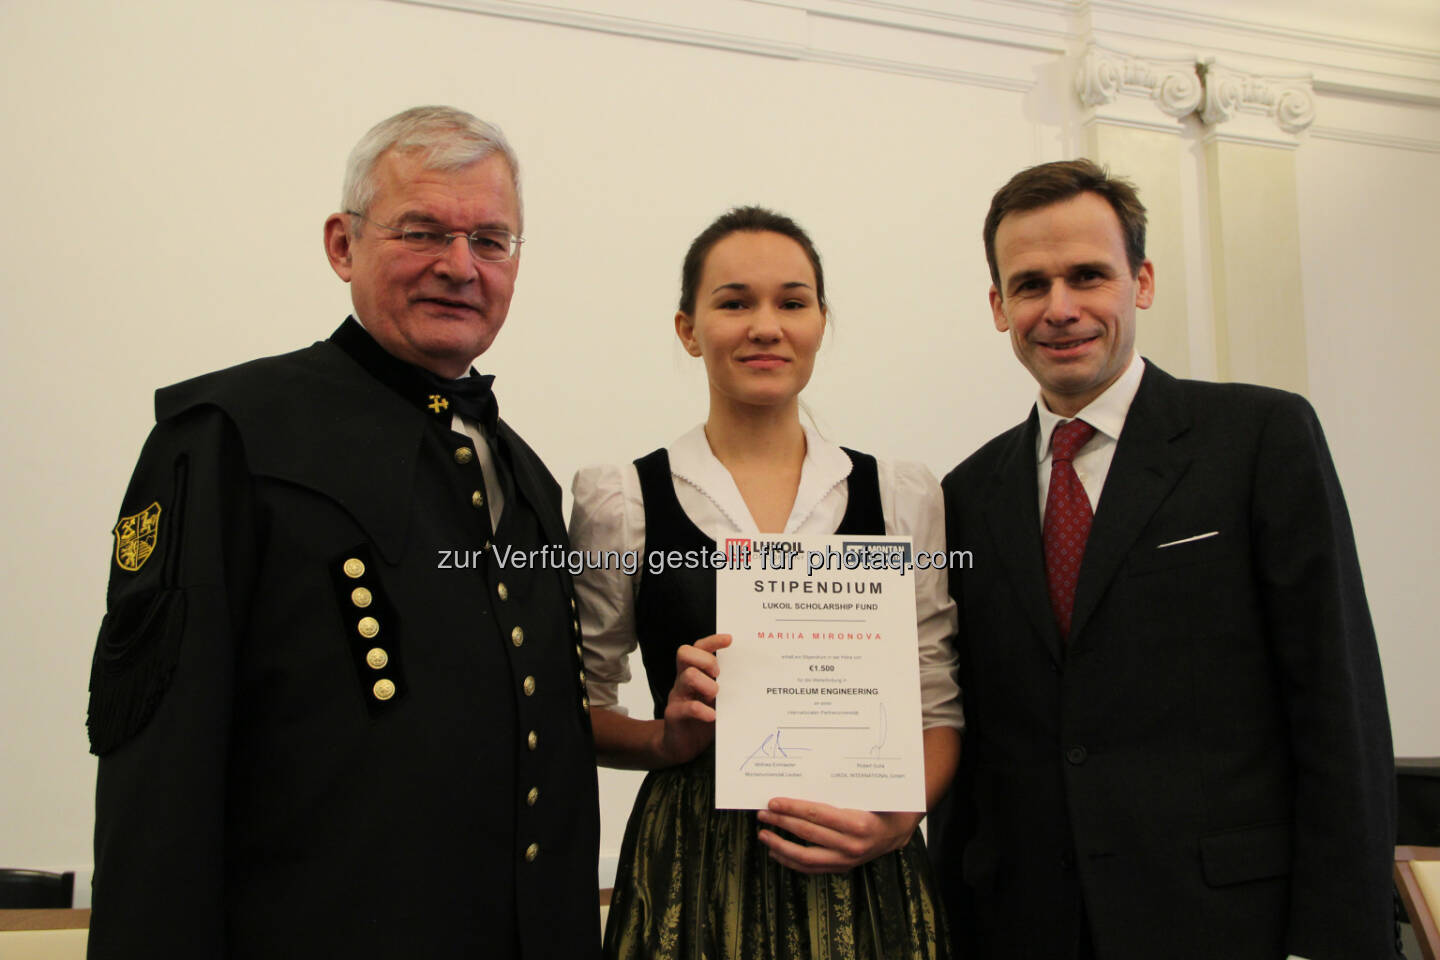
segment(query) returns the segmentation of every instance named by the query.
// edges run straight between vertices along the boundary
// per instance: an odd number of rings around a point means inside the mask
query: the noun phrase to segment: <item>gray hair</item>
[[[523,205],[518,158],[499,127],[461,110],[445,106],[421,106],[406,110],[376,124],[359,141],[349,155],[342,190],[342,210],[366,215],[377,190],[375,169],[381,157],[389,151],[423,153],[426,169],[455,172],[498,152],[504,157],[510,169],[520,220],[517,230],[523,231]]]

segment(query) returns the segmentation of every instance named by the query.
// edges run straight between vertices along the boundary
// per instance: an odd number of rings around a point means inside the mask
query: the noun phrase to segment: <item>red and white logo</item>
[[[748,568],[751,560],[751,538],[727,538],[725,548],[728,565],[733,568],[742,566]]]

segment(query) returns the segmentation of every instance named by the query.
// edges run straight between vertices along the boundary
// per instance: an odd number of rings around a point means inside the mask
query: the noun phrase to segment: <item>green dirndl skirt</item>
[[[651,772],[644,780],[626,830],[604,937],[605,960],[937,960],[952,956],[924,842],[918,830],[906,846],[843,874],[802,875],[775,862],[758,838],[759,824],[753,812],[714,810],[714,756],[709,751],[688,764]]]

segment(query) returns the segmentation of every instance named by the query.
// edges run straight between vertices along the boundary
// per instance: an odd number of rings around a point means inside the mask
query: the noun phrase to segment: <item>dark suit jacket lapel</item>
[[[1072,623],[1072,643],[1083,644],[1085,627],[1147,523],[1191,462],[1176,442],[1188,429],[1191,421],[1176,380],[1149,362],[1127,417],[1104,486],[1081,566]]]
[[[1004,451],[996,465],[986,516],[1001,560],[1016,591],[1022,609],[1057,664],[1062,660],[1060,637],[1051,611],[1045,575],[1038,501],[1038,479],[1035,449],[1039,415],[1032,409],[1029,419],[1014,434],[1014,441]]]

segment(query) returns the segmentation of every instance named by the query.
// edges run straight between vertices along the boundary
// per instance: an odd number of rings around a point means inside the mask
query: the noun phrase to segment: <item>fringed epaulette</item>
[[[102,756],[131,739],[150,721],[167,689],[178,662],[185,619],[185,594],[179,589],[163,588],[147,595],[132,597],[103,618],[92,666],[87,724],[92,754]]]

